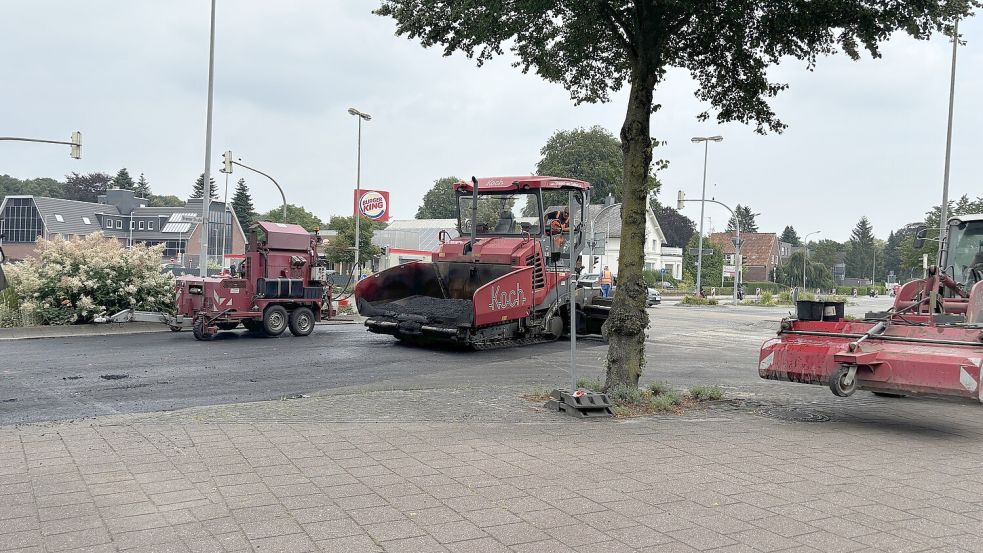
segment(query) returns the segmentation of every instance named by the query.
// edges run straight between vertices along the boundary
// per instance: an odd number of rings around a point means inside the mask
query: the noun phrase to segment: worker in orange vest
[[[604,266],[598,281],[602,291],[602,296],[606,298],[610,296],[610,291],[613,281],[613,276],[608,267],[609,266]]]

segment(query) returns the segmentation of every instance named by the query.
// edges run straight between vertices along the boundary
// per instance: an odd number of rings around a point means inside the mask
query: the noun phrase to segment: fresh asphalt
[[[569,383],[569,341],[481,352],[403,346],[388,336],[371,334],[358,324],[318,326],[310,337],[256,338],[243,331],[224,333],[211,342],[198,342],[187,332],[7,341],[0,345],[0,425],[81,418],[108,414],[162,411],[198,406],[270,400],[289,400],[300,396],[344,391],[501,385],[554,387]],[[681,385],[703,382],[739,387],[763,385],[756,375],[757,351],[762,341],[771,336],[788,309],[739,306],[708,308],[663,305],[649,309],[652,322],[647,338],[647,365],[643,381],[666,380]],[[607,346],[599,339],[578,341],[577,375],[601,376]],[[851,311],[886,308],[890,301],[863,299]]]

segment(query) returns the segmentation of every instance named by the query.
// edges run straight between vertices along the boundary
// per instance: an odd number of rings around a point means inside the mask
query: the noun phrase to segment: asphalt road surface
[[[481,386],[485,385],[561,387],[569,382],[569,341],[508,349],[479,352],[419,348],[401,345],[392,338],[369,333],[361,325],[320,325],[310,337],[255,338],[242,331],[223,334],[211,342],[196,342],[189,332],[24,340],[3,343],[0,347],[0,424],[70,419],[109,414],[160,411],[194,406],[272,400],[341,391]],[[756,378],[757,352],[762,341],[773,335],[779,320],[789,309],[736,306],[711,308],[664,305],[649,310],[652,322],[647,341],[647,365],[643,381],[668,380],[680,385],[704,382],[749,389],[766,385],[780,391],[788,387]],[[577,375],[601,376],[607,346],[597,339],[578,340]],[[848,310],[856,313],[888,307],[889,299],[862,300]]]

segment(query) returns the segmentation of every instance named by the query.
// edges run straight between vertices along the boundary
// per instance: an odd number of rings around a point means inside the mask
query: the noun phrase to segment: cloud
[[[395,216],[412,217],[425,191],[438,177],[528,173],[535,167],[541,146],[555,130],[599,124],[617,133],[624,115],[625,92],[616,93],[611,104],[574,106],[566,90],[511,68],[508,56],[479,69],[462,55],[447,57],[394,34],[394,22],[371,14],[372,3],[302,0],[275,2],[219,0],[217,22],[213,170],[225,149],[279,179],[290,202],[302,204],[324,218],[347,211],[355,178],[356,121],[345,110],[352,105],[374,116],[363,128],[363,187],[390,189]],[[672,162],[662,176],[667,197],[680,189],[697,198],[702,180],[702,149],[688,141],[692,135],[724,134],[725,142],[711,145],[707,192],[728,204],[747,203],[758,213],[762,229],[779,231],[789,223],[842,240],[862,214],[870,217],[879,235],[920,217],[940,195],[948,89],[948,47],[943,36],[924,43],[898,37],[884,48],[884,59],[853,62],[842,56],[821,60],[815,72],[807,72],[800,62],[790,61],[772,70],[775,78],[791,85],[773,104],[790,129],[782,135],[758,136],[746,125],[698,123],[694,116],[705,108],[693,97],[694,83],[684,72],[674,71],[656,96],[664,107],[653,120],[653,134],[669,143],[655,154]],[[125,165],[132,174],[145,173],[158,193],[186,195],[203,166],[209,6],[205,0],[49,1],[0,5],[0,48],[18,55],[5,57],[0,99],[3,134],[66,139],[76,128],[84,133],[84,158],[75,162],[59,147],[5,143],[0,150],[0,171],[21,177],[60,176],[72,171],[114,171]],[[975,19],[962,27],[969,44],[960,51],[952,177],[953,195],[977,193],[983,117],[972,99],[983,97],[982,56],[975,40],[983,28]],[[278,205],[280,195],[261,177],[237,171],[232,180],[245,176],[261,211]],[[726,216],[709,207],[716,228],[725,225]]]

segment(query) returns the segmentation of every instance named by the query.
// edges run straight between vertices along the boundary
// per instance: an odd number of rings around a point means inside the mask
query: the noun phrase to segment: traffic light
[[[232,170],[233,164],[233,155],[231,150],[224,152],[223,157],[224,167],[221,172],[228,174],[230,174],[234,171]]]
[[[678,190],[677,206],[677,210],[681,210],[684,208],[685,196],[684,192],[680,190],[679,192]]]
[[[71,157],[75,159],[80,159],[81,155],[81,134],[78,130],[72,133],[71,140]]]

